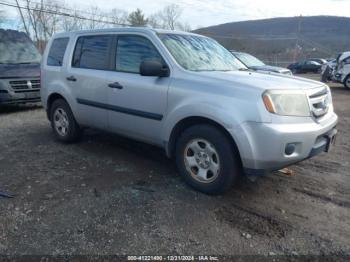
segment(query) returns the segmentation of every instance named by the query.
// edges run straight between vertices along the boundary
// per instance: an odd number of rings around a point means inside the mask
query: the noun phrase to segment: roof
[[[84,30],[68,32],[60,33],[55,34],[55,36],[68,36],[72,34],[83,34],[104,33],[133,33],[158,34],[156,33],[163,34],[174,34],[191,35],[198,36],[200,35],[188,32],[173,30],[155,29],[147,27],[117,27],[115,28],[98,29],[88,30]]]

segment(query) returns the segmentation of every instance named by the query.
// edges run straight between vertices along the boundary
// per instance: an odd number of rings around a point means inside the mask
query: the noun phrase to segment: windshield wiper
[[[239,71],[249,71],[249,69],[247,68],[239,68]]]

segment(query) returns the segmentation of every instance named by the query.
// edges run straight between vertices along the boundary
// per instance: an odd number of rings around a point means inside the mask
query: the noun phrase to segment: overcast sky
[[[230,22],[265,18],[289,16],[297,16],[301,15],[305,16],[314,15],[350,16],[350,0],[70,0],[65,2],[72,6],[82,9],[87,8],[91,5],[96,5],[107,11],[113,8],[123,9],[130,12],[138,8],[142,9],[146,15],[150,15],[168,4],[175,3],[179,5],[183,8],[183,13],[181,19],[184,22],[188,22],[193,29],[203,26],[213,25]],[[11,7],[0,7],[15,16],[16,12]],[[16,2],[13,0],[6,0],[6,2]]]

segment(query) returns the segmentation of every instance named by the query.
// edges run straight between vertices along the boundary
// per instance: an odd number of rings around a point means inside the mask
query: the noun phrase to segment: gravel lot
[[[174,165],[160,149],[113,135],[90,130],[86,132],[80,144],[63,145],[55,141],[44,111],[36,106],[4,107],[0,109],[0,189],[15,193],[16,197],[12,199],[0,198],[0,254],[51,254],[55,255],[84,254],[135,254],[140,255],[173,254],[216,255],[277,254],[350,255],[350,92],[337,85],[333,85],[333,95],[336,111],[339,117],[337,145],[330,154],[324,154],[291,167],[296,175],[290,176],[277,172],[253,182],[243,179],[225,196],[213,197],[201,194],[187,187],[178,175]]]

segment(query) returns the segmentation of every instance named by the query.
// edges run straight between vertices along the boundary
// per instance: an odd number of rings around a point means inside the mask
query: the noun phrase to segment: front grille
[[[32,91],[38,91],[40,88],[40,79],[30,79],[28,80],[17,80],[9,81],[11,88],[15,90],[16,94],[18,92],[27,91],[25,92]]]
[[[329,109],[330,103],[330,96],[329,92],[326,87],[325,87],[320,90],[318,90],[315,92],[309,95],[309,98],[311,110],[314,117],[318,119],[322,117],[327,114]]]

